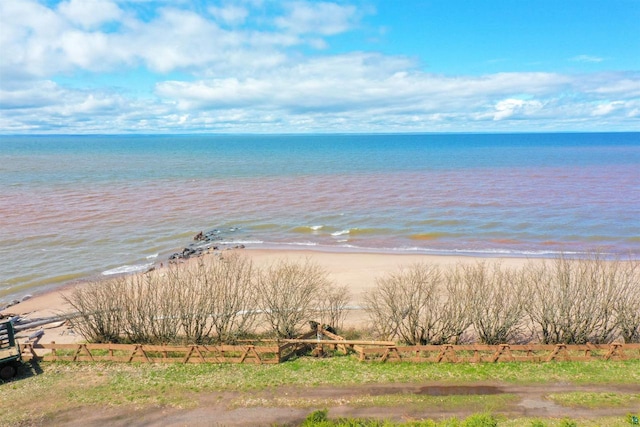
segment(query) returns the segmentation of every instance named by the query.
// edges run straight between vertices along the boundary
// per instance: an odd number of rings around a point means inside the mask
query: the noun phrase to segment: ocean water
[[[0,136],[0,301],[83,278],[144,269],[188,245],[197,232],[217,229],[223,244],[244,244],[249,248],[298,248],[331,251],[360,251],[542,257],[599,250],[615,256],[640,256],[640,133],[555,134],[306,135],[172,136]]]

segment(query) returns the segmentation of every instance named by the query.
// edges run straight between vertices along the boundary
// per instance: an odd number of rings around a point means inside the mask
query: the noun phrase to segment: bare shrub
[[[159,289],[164,289],[163,301],[155,304],[161,308],[164,301],[165,317],[174,320],[173,329],[181,332],[183,341],[191,343],[205,343],[214,339],[220,342],[231,342],[240,335],[248,333],[256,316],[256,301],[253,283],[253,270],[251,262],[238,254],[232,253],[219,258],[203,260],[188,266],[172,267],[166,273],[164,283]]]
[[[187,273],[180,272],[174,267],[170,267],[162,277],[157,274],[134,275],[127,277],[126,298],[123,315],[124,325],[123,329],[130,342],[153,343],[168,343],[176,341],[180,328],[180,321],[182,317],[182,311],[179,304],[182,300],[182,295],[186,287],[185,281],[182,276]]]
[[[165,273],[163,283],[165,292],[166,311],[171,313],[170,317],[175,320],[175,329],[179,331],[183,342],[201,344],[208,341],[213,328],[210,320],[211,302],[211,294],[207,287],[207,279],[206,268],[200,259],[198,263],[186,266],[171,266]]]
[[[468,314],[468,301],[462,283],[455,274],[442,274],[437,266],[422,264],[415,264],[407,268],[402,268],[377,280],[375,289],[365,297],[366,309],[376,334],[385,339],[399,339],[411,345],[432,343],[439,344],[458,340],[469,325]]]
[[[338,331],[343,329],[347,312],[347,308],[350,301],[350,293],[347,286],[338,286],[334,284],[328,283],[324,288],[320,289],[317,304],[317,309],[321,323],[329,325]]]
[[[617,273],[618,272],[617,282],[621,289],[621,296],[615,301],[614,311],[620,334],[624,341],[628,343],[636,343],[640,342],[640,261],[634,260],[619,262]]]
[[[71,318],[71,324],[88,341],[100,343],[117,342],[121,339],[122,325],[121,311],[124,281],[117,279],[105,281],[94,281],[77,288],[68,296],[63,295],[63,299],[77,312],[77,316]]]
[[[106,281],[97,282],[75,290],[67,299],[69,303],[79,314],[76,326],[86,339],[96,342],[117,342],[123,340],[140,343],[168,343],[180,341],[199,344],[212,341],[214,333],[218,341],[232,340],[250,329],[256,316],[255,293],[252,280],[253,269],[250,262],[232,253],[223,259],[206,262],[202,260],[192,265],[175,266],[145,274],[121,277]]]
[[[523,317],[524,313],[523,300],[523,288],[520,283],[517,271],[502,268],[499,263],[478,262],[474,265],[466,265],[458,267],[462,270],[462,279],[465,283],[470,297],[470,315],[476,332],[480,340],[486,344],[499,344],[517,341],[521,336],[523,328]]]
[[[615,307],[623,296],[619,262],[611,262],[603,260],[600,254],[593,254],[583,259],[571,259],[561,256],[554,260],[550,266],[547,262],[528,266],[526,275],[527,285],[527,293],[531,302],[526,308],[527,313],[540,334],[540,340],[544,343],[582,344],[587,342],[598,343],[611,342],[615,337],[619,321],[615,315]]]
[[[234,253],[223,257],[208,265],[202,267],[205,279],[204,288],[210,295],[208,312],[211,316],[211,323],[220,342],[233,342],[240,336],[247,334],[253,329],[257,314],[256,306],[257,302],[256,288],[254,282],[254,270],[252,262],[244,257]]]
[[[434,344],[457,343],[461,343],[463,335],[472,323],[472,319],[470,311],[470,294],[467,285],[461,276],[461,269],[459,265],[454,269],[448,270],[444,278],[445,282],[442,289],[443,297],[441,304],[438,308],[440,313],[436,323],[434,323],[434,333],[431,342]]]
[[[278,337],[289,338],[295,337],[301,326],[311,318],[315,308],[314,304],[318,299],[318,292],[328,285],[327,272],[307,259],[304,263],[293,262],[285,260],[281,260],[264,269],[258,276],[258,304],[273,333]]]
[[[411,345],[429,343],[429,318],[432,311],[436,308],[438,297],[438,285],[441,279],[441,274],[437,266],[430,266],[423,264],[415,264],[407,268],[402,268],[376,280],[376,288],[365,296],[366,310],[372,323],[375,333],[383,339],[399,339]]]

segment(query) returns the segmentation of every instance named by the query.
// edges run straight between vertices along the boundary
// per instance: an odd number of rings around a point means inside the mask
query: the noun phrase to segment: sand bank
[[[289,250],[258,250],[249,249],[241,251],[243,255],[250,257],[256,267],[265,266],[282,259],[303,261],[308,259],[327,270],[330,279],[336,284],[349,287],[352,305],[356,307],[361,305],[363,296],[375,286],[376,279],[401,267],[417,263],[437,264],[442,267],[451,266],[461,263],[473,263],[483,260],[500,263],[506,267],[519,267],[530,261],[524,258],[483,258],[460,256],[446,256],[415,254],[348,253]],[[70,293],[75,286],[83,286],[78,284],[36,295],[25,301],[3,310],[2,315],[17,315],[31,319],[48,317],[70,311],[64,300],[63,295]],[[41,338],[41,342],[72,342],[82,340],[80,336],[72,334],[65,325],[43,330],[46,334]],[[356,310],[348,317],[357,324],[363,320],[363,315]]]

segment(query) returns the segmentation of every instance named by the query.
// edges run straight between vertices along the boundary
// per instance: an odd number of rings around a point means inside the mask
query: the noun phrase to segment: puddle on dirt
[[[412,387],[385,387],[373,388],[368,391],[370,395],[406,394],[412,394],[434,396],[470,395],[492,395],[505,393],[504,391],[498,387],[492,386],[455,386],[434,386]]]

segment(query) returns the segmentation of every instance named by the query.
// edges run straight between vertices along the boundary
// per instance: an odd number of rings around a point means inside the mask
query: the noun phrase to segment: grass
[[[200,393],[236,392],[240,394],[256,394],[283,386],[349,386],[367,384],[436,382],[445,385],[497,382],[516,384],[570,383],[575,384],[640,384],[640,360],[612,361],[532,363],[463,364],[361,363],[353,358],[344,356],[324,359],[302,357],[282,364],[263,365],[207,364],[165,364],[70,363],[58,362],[42,363],[29,371],[23,369],[17,380],[0,385],[0,406],[15,408],[0,420],[0,425],[18,425],[28,420],[45,420],[61,412],[90,407],[148,407],[152,406],[190,408],[198,405]],[[481,410],[498,410],[509,401],[509,396],[449,396],[445,398],[430,396],[385,395],[357,399],[347,404],[368,406],[413,405],[420,407],[471,408]],[[594,407],[618,407],[637,404],[639,396],[620,393],[565,393],[551,396],[554,402],[569,407],[584,400]],[[333,401],[300,402],[296,404],[302,407],[318,407],[334,405]],[[251,406],[251,401],[238,400],[236,404]],[[35,369],[41,370],[36,376]]]
[[[558,393],[546,395],[546,398],[557,404],[567,407],[580,407],[594,409],[612,407],[640,407],[640,394],[624,393],[616,393],[578,392],[572,392],[568,393]]]
[[[499,427],[522,427],[526,426],[535,427],[616,427],[629,426],[628,420],[615,417],[606,417],[589,420],[575,420],[568,418],[553,419],[523,418],[508,420],[502,417],[486,413],[478,413],[463,419],[453,417],[438,421],[430,420],[418,420],[399,422],[394,422],[386,420],[375,420],[359,418],[347,418],[329,419],[327,410],[318,410],[309,414],[301,426],[306,427]]]

